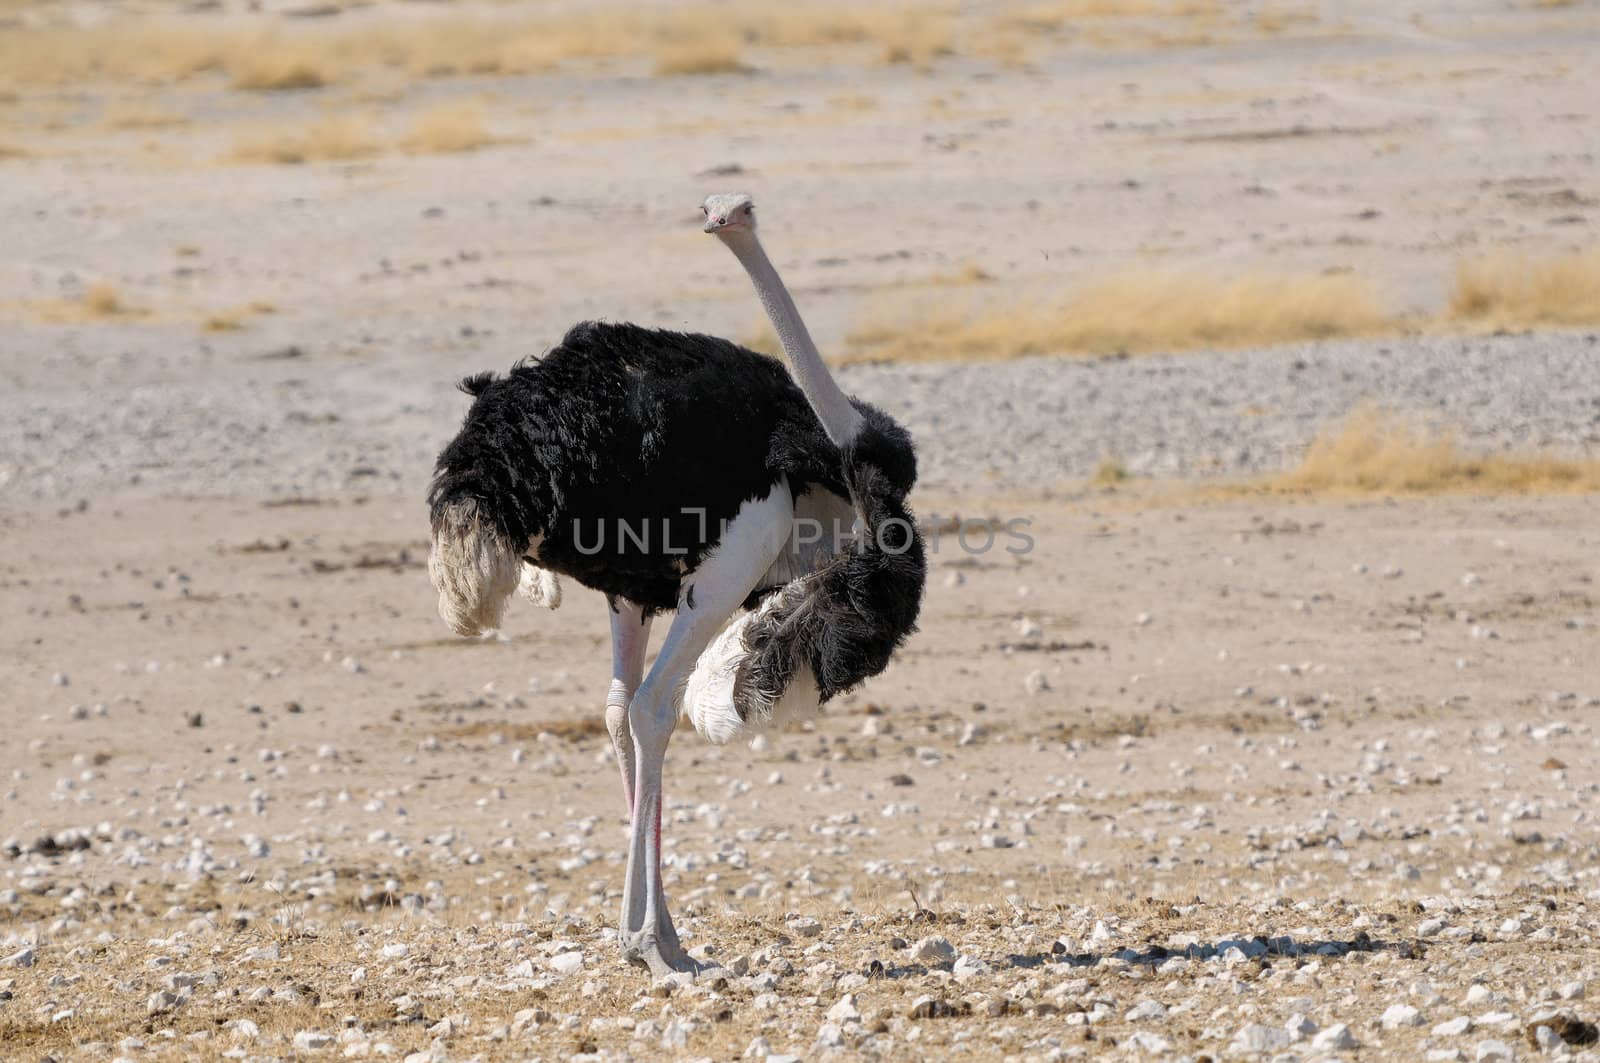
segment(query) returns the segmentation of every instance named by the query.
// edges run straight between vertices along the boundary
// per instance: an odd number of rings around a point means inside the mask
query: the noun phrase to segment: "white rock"
[[[757,1035],[750,1043],[744,1051],[742,1058],[746,1059],[763,1060],[767,1059],[772,1055],[770,1045],[764,1037]]]
[[[1230,1045],[1230,1051],[1238,1053],[1257,1053],[1274,1052],[1288,1047],[1292,1042],[1290,1035],[1285,1029],[1257,1024],[1248,1024],[1237,1031]]]
[[[1586,984],[1581,981],[1574,981],[1563,984],[1558,992],[1561,1000],[1568,1001],[1582,999],[1586,996]]]
[[[1472,1020],[1466,1016],[1460,1016],[1435,1025],[1431,1031],[1432,1035],[1438,1037],[1450,1037],[1463,1035],[1472,1029]]]
[[[583,953],[576,951],[568,951],[549,958],[548,966],[554,972],[563,976],[570,976],[581,970],[584,964]]]
[[[1435,917],[1423,921],[1417,928],[1417,932],[1420,937],[1434,937],[1441,933],[1446,927],[1445,919]]]
[[[379,954],[386,959],[399,959],[407,957],[410,951],[409,946],[404,943],[392,943],[382,947]]]
[[[334,1036],[320,1031],[298,1031],[293,1038],[293,1045],[297,1050],[306,1051],[315,1051],[331,1046],[334,1042]]]
[[[956,950],[944,936],[929,936],[920,940],[913,946],[912,953],[914,958],[924,963],[938,964],[950,961],[956,956]]]
[[[1537,1045],[1542,1051],[1551,1052],[1563,1044],[1563,1039],[1548,1025],[1539,1025],[1534,1028],[1534,1039]]]
[[[965,981],[986,975],[991,972],[989,966],[980,959],[965,955],[960,955],[955,960],[952,968],[952,972],[957,981]]]
[[[1413,1006],[1405,1004],[1395,1004],[1386,1009],[1380,1018],[1380,1025],[1385,1029],[1395,1029],[1418,1026],[1422,1025],[1424,1021],[1419,1010]]]
[[[1317,1050],[1329,1052],[1350,1050],[1358,1045],[1347,1024],[1337,1023],[1318,1032],[1312,1039],[1312,1047]]]
[[[1318,1029],[1317,1024],[1304,1015],[1298,1012],[1291,1015],[1290,1019],[1285,1023],[1285,1028],[1293,1040],[1298,1042],[1317,1033]]]
[[[256,1039],[260,1033],[259,1026],[253,1020],[241,1018],[226,1023],[225,1027],[230,1030],[233,1037],[238,1040],[251,1041]]]
[[[1164,1019],[1168,1009],[1158,1001],[1144,1000],[1134,1005],[1125,1015],[1126,1021],[1134,1022]]]
[[[826,1014],[827,1019],[832,1022],[841,1025],[851,1022],[860,1022],[861,1014],[857,1005],[857,998],[855,994],[851,993],[844,996],[830,1008]]]
[[[30,947],[24,947],[18,951],[0,959],[0,967],[28,968],[33,966],[36,958],[34,950]]]
[[[688,1028],[680,1021],[674,1018],[665,1027],[662,1034],[660,1043],[663,1048],[672,1049],[680,1049],[686,1046],[688,1035]]]
[[[167,991],[162,990],[154,993],[148,998],[146,1004],[147,1014],[152,1016],[161,1014],[171,1010],[177,1006],[179,1001],[177,996]]]
[[[1496,1040],[1486,1040],[1478,1043],[1475,1048],[1474,1059],[1479,1063],[1511,1063],[1515,1058],[1515,1051],[1513,1047],[1502,1041]]]
[[[788,921],[786,925],[790,931],[801,937],[808,938],[818,937],[821,933],[822,927],[819,921],[810,917],[799,917]]]
[[[1488,987],[1481,983],[1476,983],[1468,988],[1465,1000],[1468,1005],[1475,1005],[1489,1002],[1494,995]]]
[[[1048,679],[1042,670],[1035,670],[1028,673],[1024,680],[1024,687],[1027,694],[1036,696],[1051,689]]]
[[[1172,1048],[1170,1041],[1158,1034],[1150,1031],[1140,1030],[1128,1036],[1125,1041],[1126,1044],[1148,1055],[1164,1055],[1170,1052]]]
[[[844,1043],[843,1031],[839,1024],[832,1022],[825,1022],[819,1028],[816,1040],[819,1045],[828,1048],[835,1048],[842,1047]]]

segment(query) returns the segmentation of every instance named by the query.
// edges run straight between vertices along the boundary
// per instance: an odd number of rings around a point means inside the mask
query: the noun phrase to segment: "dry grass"
[[[0,160],[13,159],[23,159],[31,157],[31,152],[19,146],[2,142],[0,142]]]
[[[100,281],[90,285],[77,298],[48,300],[35,302],[27,301],[10,304],[23,316],[50,324],[80,324],[98,322],[127,322],[148,316],[148,311],[129,302],[115,284],[108,281]]]
[[[921,70],[957,51],[1010,63],[1041,42],[1040,36],[1069,32],[1079,44],[1115,47],[1160,47],[1273,33],[1314,18],[1304,12],[1207,0],[1064,0],[1019,8],[963,8],[943,2],[872,7],[845,4],[787,5],[771,1],[742,5],[689,4],[642,9],[570,10],[528,19],[508,5],[501,14],[467,15],[451,11],[354,28],[320,20],[287,28],[244,22],[201,30],[175,19],[124,17],[89,27],[23,27],[0,35],[0,70],[15,83],[58,86],[98,82],[166,83],[210,76],[243,91],[305,90],[352,81],[382,71],[413,77],[540,75],[573,64],[648,61],[659,75],[731,73],[746,69],[741,57],[747,49],[827,49],[847,61],[913,65]]]
[[[254,91],[315,88],[348,80],[367,71],[389,70],[422,77],[521,75],[544,73],[571,62],[653,58],[664,74],[722,72],[738,69],[738,51],[742,46],[773,48],[861,47],[888,61],[921,62],[950,50],[952,13],[943,6],[865,10],[847,6],[789,6],[772,3],[739,8],[692,5],[645,10],[574,11],[532,19],[463,16],[451,13],[354,30],[328,24],[265,32],[250,26],[221,27],[200,31],[173,20],[120,20],[93,27],[28,28],[0,35],[0,68],[16,83],[54,85],[101,81],[172,82],[207,75],[220,76],[237,89]]]
[[[1304,493],[1354,495],[1430,494],[1464,492],[1499,494],[1586,492],[1600,490],[1600,462],[1571,460],[1537,454],[1473,454],[1462,450],[1450,434],[1433,433],[1368,409],[1354,414],[1338,428],[1325,432],[1311,445],[1300,465],[1261,484],[1270,490]]]
[[[1349,273],[1276,277],[1257,274],[1224,281],[1195,274],[1129,272],[1090,284],[1063,302],[983,306],[967,312],[927,306],[910,322],[883,314],[851,333],[849,360],[985,360],[1054,353],[1108,354],[1238,347],[1369,334],[1397,327],[1370,283]]]
[[[874,98],[863,94],[841,94],[830,97],[827,102],[834,110],[862,112],[875,109],[878,105]]]
[[[276,307],[268,302],[258,300],[239,306],[217,311],[205,317],[201,326],[204,331],[215,333],[237,331],[244,329],[252,317],[276,312]]]
[[[776,357],[782,357],[784,352],[775,331],[764,318],[748,331],[738,342],[743,346],[754,351]]]
[[[349,161],[373,157],[381,153],[383,146],[371,132],[368,123],[353,117],[330,116],[301,131],[272,130],[239,138],[226,158],[230,161],[248,163],[266,163],[294,165],[318,161]]]
[[[420,113],[413,119],[409,131],[401,141],[402,149],[414,154],[439,154],[469,152],[496,143],[497,139],[487,127],[483,106],[473,101],[459,101],[437,105]]]
[[[145,130],[180,127],[190,123],[186,117],[141,103],[124,102],[108,107],[101,122],[108,128],[118,130]]]
[[[662,76],[737,74],[747,72],[748,68],[740,60],[737,43],[730,41],[709,40],[680,42],[663,47],[656,55],[655,74]]]
[[[1448,312],[1449,320],[1493,327],[1573,326],[1600,324],[1600,247],[1584,251],[1536,260],[1509,253],[1495,253],[1458,265]]]
[[[233,88],[250,91],[302,90],[321,88],[337,80],[335,57],[309,47],[299,47],[267,44],[256,51],[250,51],[232,58],[229,64]]]
[[[81,301],[84,311],[88,316],[101,318],[122,316],[131,312],[130,308],[124,301],[118,289],[109,282],[102,281],[91,285],[84,294]]]
[[[1131,474],[1124,464],[1115,458],[1107,457],[1101,459],[1089,481],[1096,486],[1109,488],[1125,482],[1131,478]]]

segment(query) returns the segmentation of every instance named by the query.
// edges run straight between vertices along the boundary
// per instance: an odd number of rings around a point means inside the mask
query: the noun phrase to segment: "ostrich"
[[[474,398],[461,430],[439,457],[429,496],[432,530],[429,570],[443,619],[460,635],[496,629],[513,590],[552,609],[560,603],[559,574],[604,594],[609,605],[613,661],[605,714],[632,822],[619,932],[624,958],[656,976],[704,969],[682,949],[662,892],[660,862],[663,757],[681,713],[706,739],[721,743],[809,710],[883,670],[916,623],[925,576],[924,548],[905,500],[917,472],[909,433],[876,408],[845,396],[826,367],[757,236],[753,200],[746,194],[708,196],[703,231],[716,235],[744,266],[789,358],[793,378],[779,361],[714,337],[598,322],[579,323],[541,360],[519,363],[504,378],[482,373],[460,384]],[[649,673],[643,667],[652,617],[674,614]]]

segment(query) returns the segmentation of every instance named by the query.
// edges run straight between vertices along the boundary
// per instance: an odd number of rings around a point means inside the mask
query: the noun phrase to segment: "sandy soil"
[[[693,230],[694,203],[733,182],[763,198],[768,239],[825,348],[874,303],[971,261],[1009,289],[1047,288],[1129,261],[1219,269],[1350,269],[1385,280],[1398,311],[1438,307],[1459,252],[1502,242],[1533,251],[1593,239],[1596,11],[1470,3],[1322,14],[1308,32],[1162,50],[1072,47],[1013,69],[959,54],[931,71],[756,56],[756,74],[663,81],[636,69],[410,85],[399,106],[487,94],[504,143],[474,154],[285,167],[218,164],[240,123],[299,120],[315,106],[295,94],[249,97],[204,83],[151,91],[190,123],[146,134],[96,128],[98,91],[22,97],[4,132],[31,154],[0,161],[0,617],[0,768],[0,1056],[17,1059],[767,1057],[1476,1059],[1593,1058],[1600,965],[1595,794],[1597,506],[1591,497],[1293,502],[1086,489],[1079,455],[1038,464],[1025,441],[1057,414],[983,399],[939,371],[858,370],[881,403],[915,386],[921,427],[937,383],[970,418],[1016,423],[1017,445],[975,454],[952,416],[922,439],[934,486],[915,501],[939,539],[921,632],[887,673],[798,731],[722,749],[680,732],[668,757],[667,885],[688,944],[727,967],[726,977],[655,986],[621,963],[614,935],[627,823],[601,720],[607,645],[602,603],[574,586],[557,614],[514,608],[501,640],[449,638],[424,574],[426,462],[461,416],[453,378],[542,350],[574,318],[601,316],[746,336],[758,313],[726,255]],[[1500,338],[1473,363],[1475,395],[1502,365],[1522,421],[1477,426],[1489,441],[1545,439],[1541,408],[1562,411],[1551,441],[1593,448],[1579,393],[1595,345],[1569,333],[1537,376],[1513,377],[1520,338]],[[1185,416],[1184,388],[1165,382],[1144,394],[1188,469],[1243,443]],[[104,277],[147,315],[50,323],[46,309]],[[1199,362],[1250,404],[1250,375],[1301,356],[1269,351]],[[207,314],[258,299],[274,305],[237,331],[205,332]],[[1013,554],[983,528],[1025,518],[1032,548]],[[1362,359],[1317,349],[1305,362],[1331,378]]]

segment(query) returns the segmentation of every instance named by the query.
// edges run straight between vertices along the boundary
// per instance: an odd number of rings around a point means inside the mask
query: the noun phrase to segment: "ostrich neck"
[[[794,378],[833,443],[841,447],[855,436],[862,422],[862,417],[833,378],[817,350],[789,294],[755,234],[749,231],[731,231],[720,235],[748,273],[764,308],[790,361]]]

